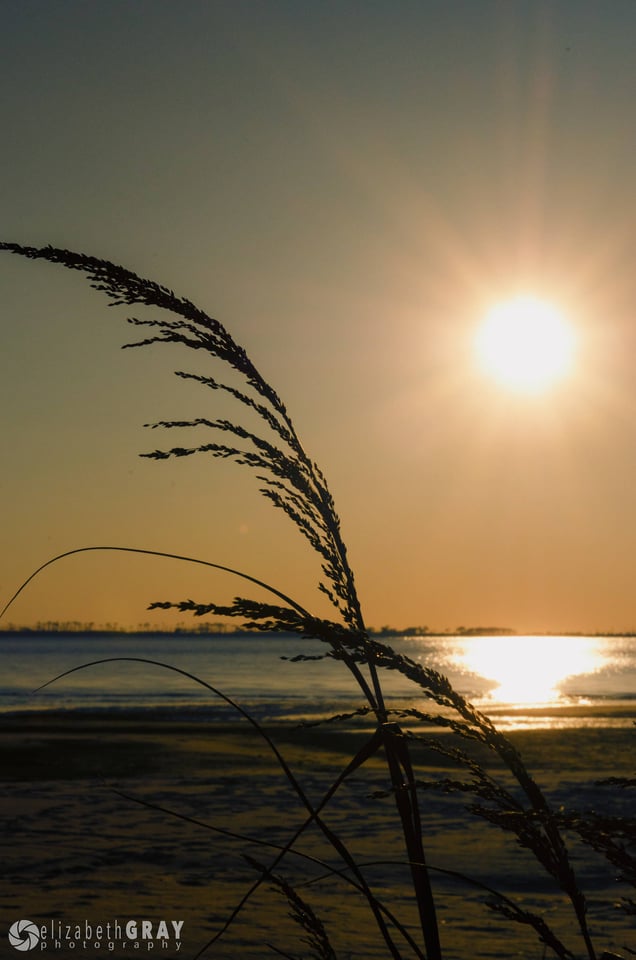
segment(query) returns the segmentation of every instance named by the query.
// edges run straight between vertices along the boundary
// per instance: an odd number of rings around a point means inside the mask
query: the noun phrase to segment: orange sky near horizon
[[[496,625],[524,632],[636,629],[634,577],[636,461],[635,305],[632,105],[636,95],[632,45],[636,9],[630,2],[479,3],[262,4],[81,3],[69,0],[52,8],[2,7],[0,75],[13,96],[1,106],[6,140],[0,182],[3,241],[62,246],[112,260],[170,287],[222,321],[283,398],[305,446],[330,481],[368,625]],[[96,544],[134,546],[209,559],[268,581],[320,615],[329,611],[317,589],[320,565],[288,520],[259,496],[249,469],[201,456],[167,463],[138,458],[138,453],[190,439],[143,429],[144,422],[230,413],[215,394],[172,376],[175,369],[210,371],[202,358],[169,346],[120,351],[134,336],[125,307],[113,308],[76,273],[0,254],[0,411],[3,441],[0,607],[39,564],[66,550]],[[5,624],[55,620],[168,624],[172,618],[144,610],[152,599],[227,600],[258,591],[228,575],[157,558],[92,553],[65,559],[36,578],[5,617]],[[575,332],[578,347],[570,374],[544,391],[517,394],[480,370],[474,352],[475,333],[490,306],[520,294],[537,296],[563,309]]]

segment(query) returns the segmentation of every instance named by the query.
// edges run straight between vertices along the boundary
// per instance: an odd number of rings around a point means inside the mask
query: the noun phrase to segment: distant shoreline
[[[160,628],[66,629],[52,629],[32,627],[16,627],[0,628],[0,637],[44,637],[75,636],[84,638],[133,637],[161,637],[215,638],[222,639],[232,636],[253,636],[258,632],[242,627],[231,626],[226,629],[188,629],[184,628],[164,629]],[[477,627],[459,630],[417,631],[413,628],[398,629],[390,628],[380,630],[368,629],[369,637],[386,639],[407,638],[467,638],[485,636],[498,636],[516,638],[528,636],[632,638],[636,637],[636,631],[537,631],[522,633],[506,628],[486,627],[482,628]],[[269,635],[288,637],[298,636],[292,632],[272,631]]]

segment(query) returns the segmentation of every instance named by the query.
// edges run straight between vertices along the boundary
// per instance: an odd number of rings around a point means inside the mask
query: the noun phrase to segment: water
[[[122,657],[154,660],[196,675],[235,700],[261,720],[312,718],[353,710],[364,701],[344,664],[328,659],[297,663],[282,658],[325,653],[324,644],[292,637],[232,634],[218,636],[37,634],[0,635],[0,713],[49,710],[114,711],[169,711],[175,716],[238,719],[236,711],[216,695],[193,680],[159,666],[135,662],[104,663],[82,669],[33,694],[34,689],[63,672],[92,661]],[[636,708],[636,637],[466,637],[428,636],[390,638],[389,644],[412,659],[447,675],[457,690],[507,726],[631,726]],[[381,675],[389,703],[430,707],[419,690],[394,671]]]

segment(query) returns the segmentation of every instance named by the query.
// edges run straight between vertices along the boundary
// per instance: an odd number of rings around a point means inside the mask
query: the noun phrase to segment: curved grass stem
[[[235,700],[198,676],[179,667],[149,658],[133,657],[109,657],[87,662],[64,671],[37,687],[32,693],[37,693],[59,680],[85,669],[107,663],[122,662],[135,662],[159,667],[181,675],[202,686],[224,701],[242,716],[265,741],[274,755],[299,799],[310,815],[279,854],[269,869],[273,870],[291,848],[310,823],[315,822],[326,838],[340,856],[359,882],[384,940],[394,960],[400,960],[400,954],[392,938],[380,908],[357,864],[340,838],[329,828],[320,816],[320,812],[335,792],[346,775],[354,770],[370,755],[368,744],[362,750],[358,758],[354,758],[343,775],[336,780],[317,808],[313,807],[303,789],[276,745],[261,724]],[[235,908],[220,930],[196,955],[195,960],[223,936],[240,911],[266,877],[261,874]]]

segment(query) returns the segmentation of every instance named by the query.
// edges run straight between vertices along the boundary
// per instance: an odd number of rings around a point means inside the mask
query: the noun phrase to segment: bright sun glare
[[[599,644],[596,639],[587,637],[557,637],[549,636],[527,637],[512,637],[489,636],[473,638],[460,645],[456,657],[457,663],[463,667],[495,682],[496,686],[491,695],[495,701],[516,704],[549,702],[559,698],[559,688],[568,677],[597,672],[603,665]]]
[[[477,359],[484,372],[506,387],[519,392],[538,393],[554,384],[568,373],[572,365],[575,343],[573,330],[557,306],[530,296],[521,296],[496,305],[490,309],[478,331],[475,343]]]

